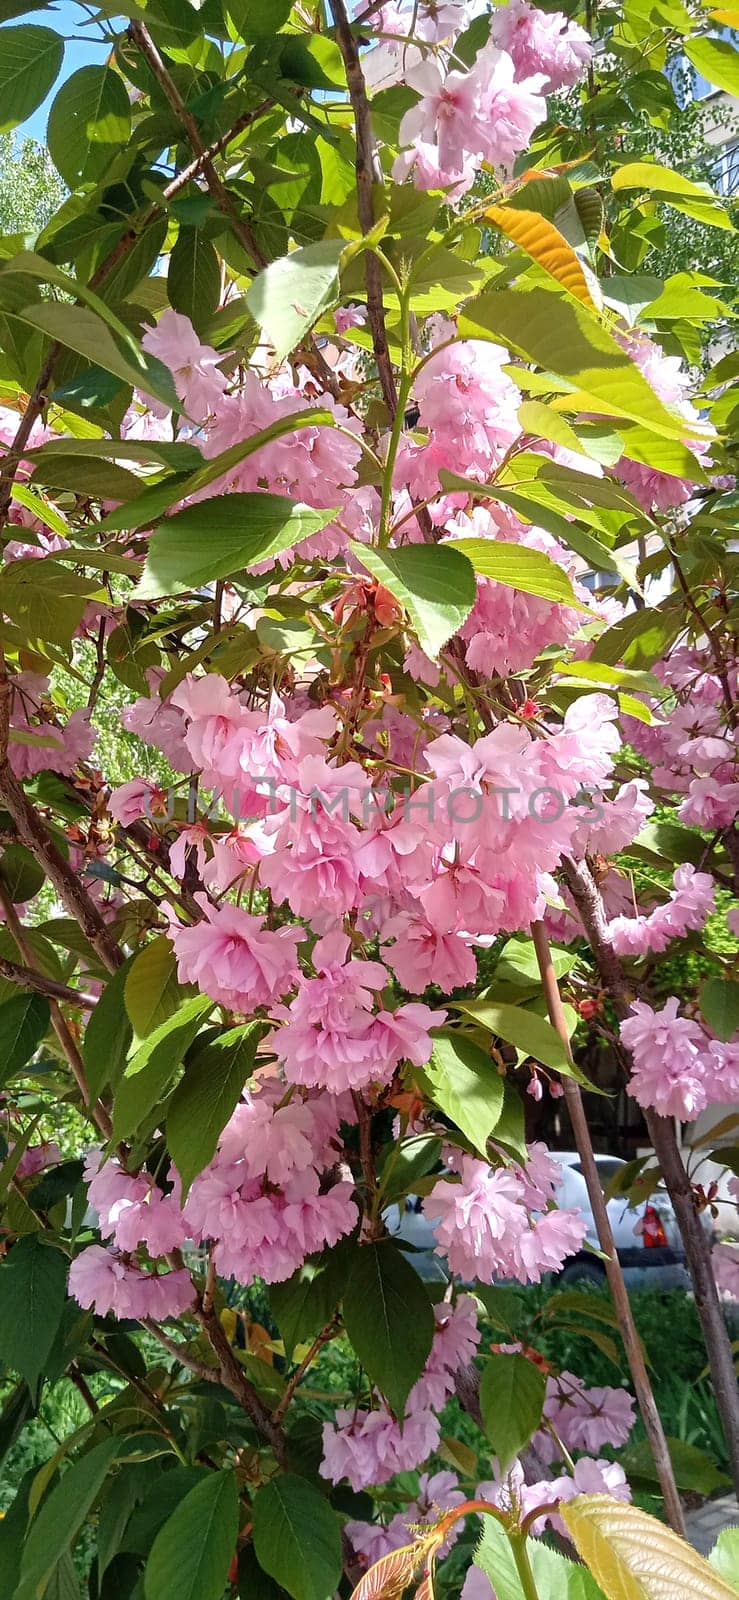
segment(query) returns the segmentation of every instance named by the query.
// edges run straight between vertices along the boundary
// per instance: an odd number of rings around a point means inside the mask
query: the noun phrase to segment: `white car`
[[[669,1199],[661,1186],[650,1198],[632,1207],[624,1197],[608,1199],[607,1206],[617,1252],[629,1287],[690,1288],[690,1283],[676,1219]],[[421,1198],[409,1195],[402,1204],[389,1207],[384,1218],[388,1230],[400,1243],[411,1247],[408,1259],[425,1280],[446,1280],[448,1276],[445,1259],[437,1253],[434,1227],[424,1216]],[[587,1243],[598,1249],[597,1233],[578,1153],[568,1151],[548,1152],[563,1170],[557,1200],[560,1206],[579,1209],[587,1221]],[[556,1280],[561,1283],[585,1279],[595,1282],[605,1282],[605,1265],[598,1257],[584,1248],[567,1262]],[[595,1154],[604,1191],[625,1163],[615,1156]]]

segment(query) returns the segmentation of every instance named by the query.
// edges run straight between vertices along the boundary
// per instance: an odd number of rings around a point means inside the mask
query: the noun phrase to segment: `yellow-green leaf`
[[[510,239],[521,248],[572,295],[590,307],[599,308],[601,301],[600,293],[594,276],[583,264],[572,247],[551,221],[537,212],[511,207],[494,205],[485,212],[486,219],[490,220]]]
[[[692,1600],[736,1600],[736,1591],[694,1550],[669,1528],[634,1505],[626,1504],[604,1495],[579,1496],[561,1507],[561,1515],[579,1552],[609,1600]]]

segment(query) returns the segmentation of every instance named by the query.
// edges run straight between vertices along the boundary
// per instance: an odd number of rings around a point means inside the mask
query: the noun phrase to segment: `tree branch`
[[[339,46],[344,62],[349,94],[354,114],[356,142],[356,172],[358,215],[363,235],[370,235],[375,224],[374,186],[384,182],[372,126],[370,108],[356,39],[349,22],[343,0],[329,0]],[[368,249],[365,258],[368,316],[382,393],[391,421],[395,418],[398,401],[394,372],[388,349],[383,298],[382,271],[376,254]]]
[[[0,976],[22,988],[29,989],[55,999],[75,1006],[84,1010],[93,1010],[97,1004],[97,1000],[92,996],[72,988],[59,981],[49,978],[27,966],[21,965],[5,958],[0,958]]]
[[[44,868],[66,910],[79,924],[104,966],[112,973],[122,964],[123,956],[94,902],[84,888],[78,876],[61,853],[47,831],[43,822],[10,768],[6,755],[4,762],[0,760],[0,800],[13,818],[20,840],[35,856]]]
[[[711,1264],[709,1242],[703,1228],[672,1123],[652,1111],[645,1111],[645,1118],[679,1227],[693,1286],[695,1301],[705,1339],[716,1399],[726,1439],[736,1489],[739,1494],[739,1396],[730,1340],[722,1312]],[[609,994],[619,1019],[627,1013],[630,997],[629,987],[618,957],[611,944],[602,896],[587,863],[562,858],[563,875],[574,900],[593,952],[602,984]],[[626,1047],[621,1045],[625,1059],[630,1059]]]
[[[600,1246],[606,1257],[606,1274],[639,1405],[661,1488],[667,1517],[674,1530],[684,1538],[686,1532],[683,1511],[662,1423],[655,1401],[616,1248],[607,1207],[596,1164],[590,1132],[579,1086],[573,1079],[564,1077],[563,1084],[565,1100],[570,1117]],[[531,930],[550,1021],[560,1037],[568,1059],[572,1063],[569,1035],[544,922],[534,921]]]

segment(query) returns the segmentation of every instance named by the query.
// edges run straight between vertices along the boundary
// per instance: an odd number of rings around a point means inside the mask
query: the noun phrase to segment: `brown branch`
[[[710,1259],[710,1244],[703,1227],[672,1123],[652,1111],[645,1111],[645,1119],[680,1230],[708,1356],[716,1399],[728,1449],[736,1489],[739,1494],[739,1396],[730,1340],[722,1312]],[[626,1015],[631,996],[626,978],[609,936],[608,923],[601,893],[586,862],[575,862],[565,858],[562,863],[563,875],[574,900],[593,953],[603,987],[607,990],[619,1019]],[[629,1061],[629,1053],[622,1044],[623,1057]]]
[[[84,1064],[77,1044],[55,998],[49,998],[50,1019],[58,1041],[71,1069],[82,1098],[83,1105],[105,1139],[111,1138],[112,1124],[106,1108],[101,1102],[93,1102],[87,1084]],[[8,930],[20,953],[29,967],[33,961],[33,951],[13,903],[4,885],[0,881],[0,901]]]
[[[339,1329],[338,1325],[333,1319],[321,1331],[316,1337],[289,1380],[283,1395],[273,1413],[273,1419],[274,1423],[280,1423],[286,1412],[295,1392],[315,1358],[323,1346],[337,1336]]]
[[[668,1520],[677,1533],[685,1537],[685,1522],[663,1426],[656,1404],[614,1240],[606,1203],[596,1164],[590,1132],[579,1086],[573,1079],[565,1077],[563,1083],[565,1102],[568,1109],[600,1246],[606,1257],[606,1274],[643,1422],[656,1467]],[[542,921],[534,921],[531,930],[550,1021],[560,1038],[569,1061],[573,1063],[568,1030],[546,931]]]
[[[383,184],[383,175],[373,131],[370,109],[357,41],[349,21],[343,0],[329,0],[335,26],[337,41],[344,61],[348,89],[355,120],[357,201],[360,226],[365,237],[370,234],[375,224],[374,186]],[[398,400],[396,384],[387,341],[383,296],[382,271],[375,252],[368,250],[365,255],[365,267],[368,315],[380,383],[385,404],[391,420],[395,417]]]
[[[145,1318],[142,1323],[150,1333],[157,1341],[178,1363],[199,1378],[206,1381],[214,1382],[218,1381],[219,1374],[216,1368],[201,1360],[190,1355],[185,1344],[172,1339],[156,1322],[149,1318]]]
[[[20,840],[34,855],[45,870],[66,910],[79,924],[96,953],[109,972],[115,972],[122,962],[123,956],[94,902],[84,888],[78,876],[61,853],[6,761],[0,763],[0,800],[12,817]]]
[[[84,1010],[93,1010],[98,1002],[95,998],[74,989],[59,981],[49,978],[27,966],[21,965],[5,958],[0,958],[0,976],[22,988],[29,989],[52,998],[75,1006]]]
[[[281,1427],[259,1397],[256,1390],[247,1377],[227,1337],[214,1309],[206,1310],[203,1304],[195,1313],[217,1359],[221,1382],[234,1395],[261,1435],[271,1446],[280,1465],[285,1465],[285,1440]],[[209,1375],[212,1379],[213,1373],[211,1368]]]
[[[671,540],[667,539],[666,543],[680,588],[682,592],[688,609],[696,620],[701,631],[707,639],[717,675],[721,686],[727,718],[731,726],[735,728],[737,721],[737,709],[731,687],[725,658],[719,641],[710,625],[704,617],[691,590],[677,553]]]

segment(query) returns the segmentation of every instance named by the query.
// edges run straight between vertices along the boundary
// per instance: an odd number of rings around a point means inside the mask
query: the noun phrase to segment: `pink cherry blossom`
[[[142,778],[138,778],[118,786],[111,791],[108,798],[107,807],[114,819],[125,828],[142,817],[151,818],[165,800],[164,792],[154,784]]]
[[[194,421],[201,422],[220,407],[228,382],[218,366],[225,357],[212,347],[201,343],[189,318],[169,308],[162,313],[155,327],[146,330],[142,338],[143,348],[163,363],[171,372],[177,394],[187,412]]]
[[[592,56],[592,44],[587,32],[560,12],[546,12],[523,0],[509,0],[509,4],[496,6],[492,11],[491,38],[494,44],[509,53],[514,62],[517,76],[523,78],[539,73],[546,77],[545,90],[549,93],[574,84],[583,74]]]
[[[184,983],[195,983],[203,993],[232,1010],[244,1012],[275,1001],[295,986],[298,977],[297,948],[303,934],[299,927],[284,926],[274,931],[264,928],[264,920],[229,904],[213,907],[204,894],[196,894],[195,899],[203,912],[203,920],[191,926],[180,924],[171,912],[169,930],[177,960],[178,979]]]
[[[633,1068],[628,1092],[643,1106],[656,1109],[661,1115],[693,1120],[708,1104],[705,1059],[707,1039],[701,1028],[691,1019],[679,1015],[679,1000],[671,996],[659,1013],[648,1004],[637,1000],[632,1003],[629,1017],[620,1023],[621,1037],[632,1054]]]

